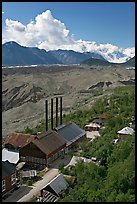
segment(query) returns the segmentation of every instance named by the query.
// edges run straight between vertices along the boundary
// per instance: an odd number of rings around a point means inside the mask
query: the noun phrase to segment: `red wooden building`
[[[2,196],[3,196],[8,192],[12,190],[16,187],[16,166],[8,161],[2,161]]]
[[[41,134],[37,135],[35,139],[31,141],[31,142],[20,149],[20,159],[21,161],[25,161],[30,167],[34,167],[40,169],[47,166],[53,161],[62,155],[64,155],[65,151],[66,143],[64,139],[60,137],[56,131],[50,130]]]

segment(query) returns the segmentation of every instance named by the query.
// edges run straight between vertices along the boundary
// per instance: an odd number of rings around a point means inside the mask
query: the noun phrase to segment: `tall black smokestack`
[[[53,131],[53,99],[51,99],[51,128]]]
[[[56,128],[58,125],[58,98],[56,98]]]
[[[60,125],[62,125],[62,97],[60,97]]]
[[[46,100],[45,103],[45,126],[47,132],[48,130],[48,100]]]

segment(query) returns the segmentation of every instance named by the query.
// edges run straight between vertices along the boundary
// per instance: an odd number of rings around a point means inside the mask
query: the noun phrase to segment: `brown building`
[[[28,144],[33,140],[35,139],[35,136],[34,135],[19,133],[14,132],[10,134],[9,134],[6,139],[3,145],[5,148],[10,149],[18,150]]]
[[[122,129],[117,132],[118,136],[118,139],[122,139],[127,135],[133,135],[134,131],[135,133],[134,129],[133,129],[129,127],[126,127]]]
[[[39,168],[41,169],[46,166],[47,166],[53,161],[65,153],[65,150],[66,144],[65,140],[60,137],[56,131],[50,130],[46,132],[38,135],[37,135],[35,139],[31,141],[31,142],[20,149],[20,159],[21,161],[25,161],[31,167]]]
[[[12,190],[16,187],[16,166],[8,161],[2,161],[2,196],[3,196],[8,192]]]

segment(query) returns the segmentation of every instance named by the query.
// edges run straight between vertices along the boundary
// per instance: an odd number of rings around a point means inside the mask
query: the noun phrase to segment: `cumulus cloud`
[[[50,50],[55,50],[59,49],[72,50],[80,52],[96,52],[100,54],[109,61],[118,62],[122,62],[126,61],[127,58],[132,57],[135,55],[135,50],[136,49],[132,48],[123,49],[111,44],[98,44],[95,42],[85,41],[81,39],[79,40],[75,40],[74,34],[70,34],[70,32],[66,27],[64,23],[59,20],[54,18],[50,10],[46,10],[46,11],[36,16],[34,21],[31,20],[27,25],[23,25],[21,22],[8,19],[5,20],[6,26],[5,31],[3,31],[2,38],[3,43],[7,42],[8,41],[15,41],[22,45],[23,46],[35,46],[41,49]]]
[[[6,29],[4,33],[3,34],[3,41],[6,41],[13,40],[25,46],[37,46],[43,48],[47,50],[52,49],[50,48],[56,49],[58,45],[67,44],[70,40],[71,42],[71,37],[69,40],[69,31],[63,23],[53,17],[50,10],[48,10],[44,12],[43,13],[36,16],[35,21],[30,21],[27,25],[23,25],[23,24],[17,21],[6,19],[5,24],[6,22]]]
[[[20,22],[7,19],[6,20],[7,32],[16,32],[16,31],[20,32],[25,31],[25,26],[22,24]]]
[[[4,11],[2,11],[2,14],[4,14]]]

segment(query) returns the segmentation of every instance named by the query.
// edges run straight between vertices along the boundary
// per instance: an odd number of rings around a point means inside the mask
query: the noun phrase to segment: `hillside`
[[[77,153],[76,150],[73,155],[84,157],[91,159],[91,157],[95,157],[102,160],[101,164],[97,165],[91,162],[90,163],[78,162],[74,167],[65,169],[63,166],[60,169],[62,173],[69,175],[75,176],[76,182],[74,183],[70,182],[70,187],[64,192],[58,202],[135,202],[135,134],[131,135],[127,135],[121,140],[119,140],[117,144],[112,144],[113,139],[117,138],[117,132],[124,127],[128,126],[132,116],[135,114],[135,86],[128,86],[126,87],[118,87],[114,89],[112,95],[103,97],[95,102],[93,108],[88,109],[81,111],[79,110],[72,113],[65,117],[64,121],[74,121],[80,125],[83,126],[84,123],[88,124],[95,117],[99,114],[104,113],[113,114],[112,118],[106,119],[105,122],[105,128],[99,131],[101,136],[96,138],[91,142],[85,142],[78,145]]]
[[[2,64],[5,65],[26,65],[43,64],[61,64],[61,62],[55,58],[52,54],[47,53],[45,50],[39,49],[35,47],[25,47],[21,46],[15,42],[11,41],[11,42],[6,43],[2,45]]]
[[[130,67],[135,67],[135,57],[132,58],[126,62],[122,64],[125,66]]]
[[[117,132],[124,127],[129,126],[131,119],[132,115],[135,115],[135,86],[130,85],[125,87],[117,87],[113,89],[111,95],[103,96],[95,101],[94,105],[90,106],[89,108],[85,108],[73,111],[63,117],[63,124],[72,121],[79,125],[82,128],[100,114],[105,113],[109,114],[113,117],[105,119],[104,124],[105,127],[99,130],[101,136],[96,138],[91,142],[86,141],[78,144],[76,150],[67,153],[74,156],[85,157],[89,159],[94,156],[97,160],[101,159],[101,163],[97,165],[97,164],[92,162],[88,163],[81,162],[79,161],[74,167],[68,168],[64,168],[64,165],[60,163],[59,168],[62,173],[66,175],[70,175],[76,177],[76,183],[69,181],[69,186],[65,192],[64,191],[57,202],[131,202],[135,201],[135,134],[131,135],[127,135],[122,139],[115,144],[112,143],[113,139],[117,138]],[[44,131],[44,123],[40,125],[37,125],[36,128],[26,128],[25,133],[35,134],[39,131]],[[134,124],[131,128],[135,128]],[[89,98],[90,103],[92,98]]]
[[[95,66],[111,66],[109,67],[113,66],[117,66],[130,67],[135,67],[135,57],[133,57],[133,58],[124,63],[111,63],[107,61],[101,60],[103,59],[98,59],[90,58],[81,62],[82,65]]]
[[[18,130],[22,130],[28,126],[34,127],[44,116],[44,101],[48,98],[55,97],[60,94],[63,95],[63,113],[68,113],[73,110],[80,107],[91,106],[87,99],[91,99],[93,103],[96,97],[100,97],[104,94],[111,94],[113,87],[120,86],[125,86],[128,84],[134,84],[135,78],[135,70],[128,70],[124,68],[103,68],[101,67],[97,69],[87,67],[85,66],[46,66],[34,68],[29,67],[23,68],[3,69],[2,73],[2,133],[3,137],[5,137],[7,133]]]
[[[63,63],[61,64],[79,64],[83,61],[92,57],[93,59],[93,57],[98,59],[105,60],[102,56],[96,53],[85,52],[85,53],[76,52],[72,50],[56,50],[55,51],[51,51],[47,52],[50,53],[55,57],[61,62]]]
[[[114,64],[107,61],[104,61],[100,59],[96,59],[92,58],[86,60],[85,59],[82,63],[81,61],[82,66],[84,63],[84,65],[95,66],[111,66],[109,65]]]

